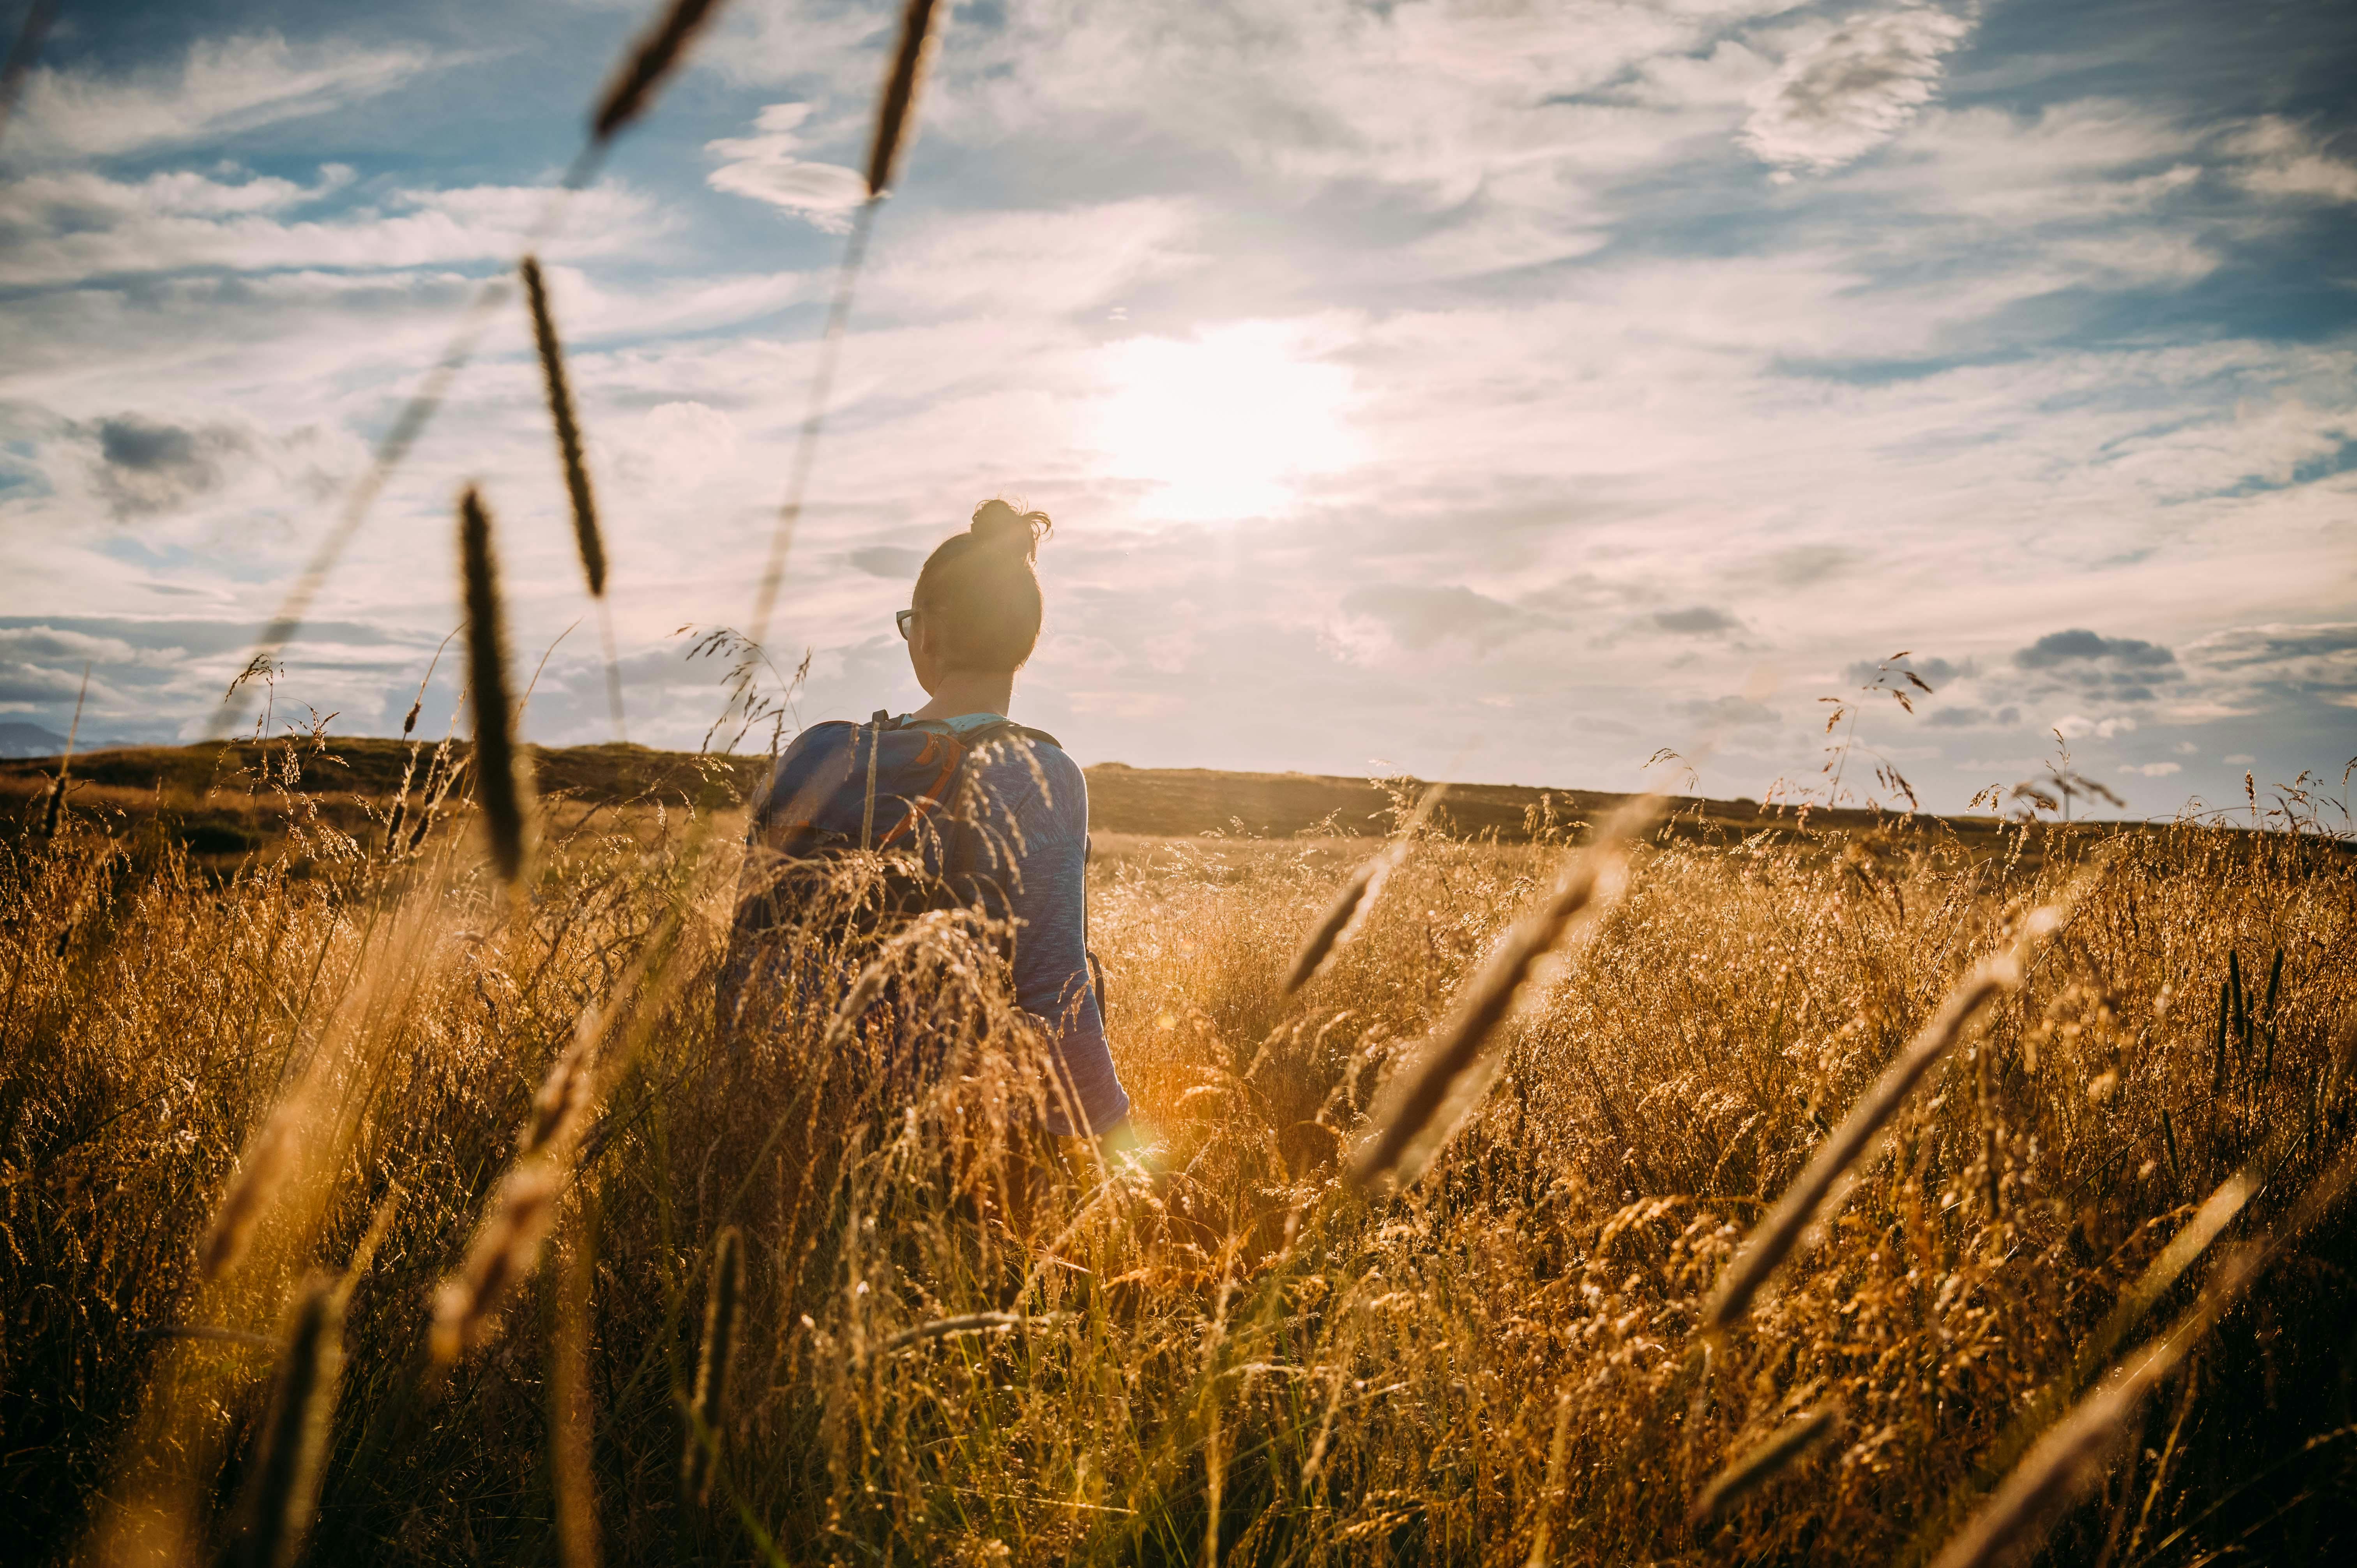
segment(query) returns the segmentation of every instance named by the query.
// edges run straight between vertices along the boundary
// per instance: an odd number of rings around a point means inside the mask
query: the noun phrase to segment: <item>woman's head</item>
[[[1033,562],[1038,543],[1053,527],[1044,511],[1019,512],[1004,499],[990,499],[975,510],[968,530],[944,540],[925,562],[914,587],[908,633],[919,678],[930,691],[938,676],[954,673],[1006,674],[1019,669],[1035,649],[1041,623],[1042,600]]]

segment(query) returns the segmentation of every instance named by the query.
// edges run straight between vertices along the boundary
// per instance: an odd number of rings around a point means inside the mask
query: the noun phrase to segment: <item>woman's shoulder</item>
[[[1079,823],[1084,832],[1086,817],[1086,780],[1080,767],[1050,735],[1017,725],[977,748],[975,759],[998,798],[1013,809],[1027,815],[1036,812],[1048,819]]]

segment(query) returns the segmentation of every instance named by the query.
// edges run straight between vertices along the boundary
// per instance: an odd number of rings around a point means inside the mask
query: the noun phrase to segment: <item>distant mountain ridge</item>
[[[16,758],[51,757],[63,752],[68,737],[35,723],[18,720],[0,720],[0,757]]]

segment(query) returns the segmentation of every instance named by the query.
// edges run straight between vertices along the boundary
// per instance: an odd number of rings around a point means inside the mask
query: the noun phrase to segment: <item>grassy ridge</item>
[[[102,750],[73,758],[70,804],[131,829],[160,816],[176,840],[210,863],[275,843],[285,816],[282,791],[301,796],[342,831],[357,833],[394,797],[413,752],[406,742],[332,738],[321,748],[286,741]],[[1303,774],[1143,768],[1106,762],[1087,768],[1092,832],[1179,838],[1208,833],[1249,837],[1360,836],[1385,832],[1398,803],[1383,786],[1365,779]],[[564,748],[527,747],[543,794],[585,807],[662,803],[725,810],[743,799],[767,773],[766,758],[677,753],[610,743]],[[1523,843],[1546,826],[1598,818],[1629,799],[1610,792],[1500,785],[1453,784],[1436,825],[1451,835]],[[1795,818],[1749,800],[1680,797],[1670,803],[1676,832],[1745,834],[1792,831]],[[18,826],[59,765],[56,758],[0,760],[0,822]],[[1994,817],[1920,818],[1984,848],[1996,844],[2001,825]],[[1858,830],[1889,823],[1887,814],[1843,810],[1811,813],[1820,827]],[[291,754],[298,767],[286,779],[284,762]]]

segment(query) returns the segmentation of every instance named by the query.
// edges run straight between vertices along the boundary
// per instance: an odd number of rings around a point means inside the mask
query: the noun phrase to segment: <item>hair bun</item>
[[[1006,499],[995,498],[985,501],[973,513],[969,532],[980,544],[1018,552],[1027,562],[1035,558],[1038,542],[1053,530],[1049,517],[1044,511],[1019,511]]]

